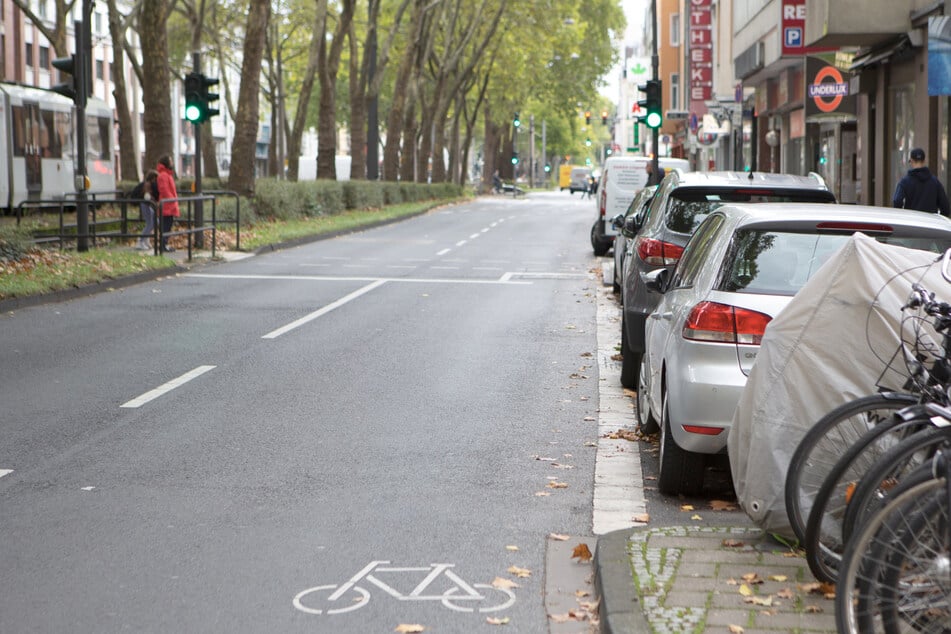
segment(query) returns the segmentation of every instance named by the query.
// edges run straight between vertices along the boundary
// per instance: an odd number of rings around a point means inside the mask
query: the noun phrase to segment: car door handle
[[[671,312],[666,312],[659,314],[658,317],[659,318],[669,321],[672,319],[673,313]]]

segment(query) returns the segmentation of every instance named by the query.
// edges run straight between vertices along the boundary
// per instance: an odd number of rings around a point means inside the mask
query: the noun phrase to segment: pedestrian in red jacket
[[[171,156],[165,154],[160,158],[156,168],[158,175],[157,179],[161,212],[161,227],[162,231],[161,248],[162,252],[173,252],[174,248],[167,247],[167,235],[171,231],[175,218],[180,216],[177,190],[174,179],[174,173]]]

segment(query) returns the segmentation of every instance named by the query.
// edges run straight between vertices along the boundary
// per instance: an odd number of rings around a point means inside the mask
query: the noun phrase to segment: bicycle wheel
[[[883,505],[889,495],[889,491],[895,488],[905,476],[933,457],[934,453],[946,443],[951,441],[951,428],[929,427],[905,439],[884,453],[879,462],[861,478],[847,506],[842,525],[842,538],[847,542],[857,526],[862,526],[870,515]]]
[[[921,429],[924,424],[920,419],[904,420],[897,416],[893,416],[868,431],[848,449],[832,468],[815,496],[806,524],[804,546],[807,562],[816,579],[833,584],[838,576],[838,569],[844,547],[842,540],[842,523],[850,497],[860,478],[877,463],[885,452],[905,437]]]
[[[848,544],[843,555],[841,572],[836,589],[836,621],[839,632],[902,634],[913,632],[948,633],[951,629],[951,612],[948,608],[951,595],[948,560],[947,532],[950,507],[945,479],[928,478],[912,486],[904,486],[870,517],[868,521]]]
[[[791,459],[785,483],[785,504],[790,524],[799,541],[805,540],[805,524],[812,506],[815,495],[843,451],[857,440],[869,429],[889,418],[894,411],[918,403],[919,397],[913,394],[896,392],[885,392],[859,398],[837,407],[818,420],[814,426],[804,435]]]

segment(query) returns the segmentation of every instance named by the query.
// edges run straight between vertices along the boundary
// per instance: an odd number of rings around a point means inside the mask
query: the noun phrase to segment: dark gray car
[[[756,172],[683,172],[672,171],[663,181],[646,212],[634,238],[628,241],[622,276],[622,359],[621,385],[636,390],[638,374],[645,345],[645,321],[660,301],[660,296],[647,290],[641,275],[663,267],[674,268],[695,229],[710,212],[727,203],[792,202],[836,202],[834,195],[829,191],[821,177],[816,174],[805,176]]]

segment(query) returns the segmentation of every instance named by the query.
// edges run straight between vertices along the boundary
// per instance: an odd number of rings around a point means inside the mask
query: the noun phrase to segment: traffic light
[[[198,124],[202,122],[206,106],[202,98],[202,77],[200,73],[193,72],[186,75],[184,81],[185,103],[185,119],[190,122]]]
[[[608,114],[607,110],[603,110],[602,109],[601,114],[602,125],[607,125]]]
[[[590,111],[585,111],[585,116],[586,124],[590,126],[591,120],[591,115]]]
[[[586,138],[585,142],[586,146],[589,146],[589,148],[592,144],[592,142],[590,138]]]
[[[68,57],[57,58],[52,61],[52,66],[65,75],[71,75],[71,78],[56,85],[51,89],[57,93],[63,95],[73,100],[78,103],[77,97],[82,94],[81,87],[81,79],[79,75],[81,61],[76,53]]]
[[[202,121],[206,121],[210,118],[219,114],[218,108],[212,108],[213,103],[219,99],[219,93],[209,92],[209,88],[218,84],[219,78],[211,78],[201,74],[201,93],[204,103],[205,108]]]
[[[645,113],[641,118],[649,128],[654,129],[661,127],[663,119],[662,114],[662,82],[658,79],[652,79],[643,84],[638,85],[640,91],[645,93],[645,98],[638,101],[638,105]]]
[[[517,152],[513,152],[511,159],[511,161],[512,165],[516,165],[519,163],[519,159],[518,154]]]
[[[520,127],[520,120],[519,113],[515,112],[513,119],[513,125],[516,129]]]

